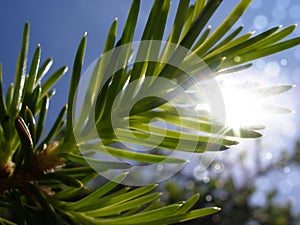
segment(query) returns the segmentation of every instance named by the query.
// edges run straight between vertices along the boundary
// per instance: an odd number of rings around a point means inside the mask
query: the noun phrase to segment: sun
[[[259,98],[253,94],[250,90],[243,85],[238,86],[221,86],[221,90],[224,102],[225,110],[225,125],[229,127],[234,129],[238,129],[242,127],[249,127],[257,124],[260,120],[264,112],[261,107],[261,103]]]

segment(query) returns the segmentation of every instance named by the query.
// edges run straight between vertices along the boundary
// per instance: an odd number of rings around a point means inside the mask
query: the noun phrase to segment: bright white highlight
[[[226,125],[235,129],[247,126],[256,125],[262,113],[262,110],[259,103],[259,99],[254,96],[249,90],[241,88],[235,87],[223,87],[222,90],[224,100],[226,115]]]

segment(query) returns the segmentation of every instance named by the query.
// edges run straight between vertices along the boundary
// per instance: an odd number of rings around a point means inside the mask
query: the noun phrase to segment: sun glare
[[[224,99],[225,111],[226,115],[225,116],[225,122],[227,126],[237,129],[241,127],[256,125],[262,115],[262,111],[259,103],[259,99],[254,96],[249,90],[237,87],[226,87],[226,86],[222,88],[222,94]]]

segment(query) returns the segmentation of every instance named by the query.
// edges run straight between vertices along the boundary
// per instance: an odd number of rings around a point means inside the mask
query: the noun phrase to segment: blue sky
[[[22,31],[24,23],[29,20],[31,27],[31,34],[29,56],[29,62],[38,43],[42,45],[42,62],[49,57],[53,57],[54,63],[50,72],[64,65],[72,66],[73,60],[77,46],[83,34],[87,31],[88,38],[84,70],[100,55],[110,25],[117,16],[119,21],[119,34],[121,33],[131,1],[127,0],[72,0],[72,2],[64,0],[60,1],[56,0],[44,2],[33,0],[1,0],[0,5],[0,25],[1,29],[0,42],[0,61],[3,67],[4,81],[5,90],[13,80],[16,60],[21,43]],[[237,25],[245,24],[245,32],[254,30],[258,33],[273,26],[281,24],[285,26],[300,22],[300,0],[253,0],[253,3]],[[300,85],[300,47],[260,60],[254,64],[255,71],[272,83],[288,83]],[[300,90],[297,86],[282,99],[293,108],[296,114],[286,117],[277,117],[277,124],[282,124],[280,120],[288,120],[289,128],[272,126],[268,138],[276,141],[264,143],[268,148],[272,148],[276,145],[282,147],[290,145],[298,137],[299,115],[298,111],[299,107],[298,98]],[[56,86],[57,92],[50,107],[48,122],[53,121],[60,108],[66,101],[70,70]],[[222,5],[211,22],[213,28],[223,20],[239,1],[235,0],[224,0]],[[142,0],[140,16],[138,23],[136,41],[139,36],[148,14],[152,1]],[[178,1],[172,1],[172,8],[171,19]],[[300,36],[300,30],[298,26],[293,36]],[[168,31],[172,24],[172,20],[168,20]]]

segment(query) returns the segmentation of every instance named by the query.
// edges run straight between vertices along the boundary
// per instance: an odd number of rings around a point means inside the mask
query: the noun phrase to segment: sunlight
[[[223,94],[226,116],[226,122],[225,120],[226,125],[232,128],[237,129],[241,127],[256,125],[260,119],[263,113],[260,105],[259,98],[256,97],[246,88],[234,86],[225,86],[221,89]]]

